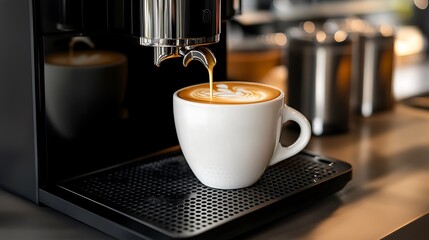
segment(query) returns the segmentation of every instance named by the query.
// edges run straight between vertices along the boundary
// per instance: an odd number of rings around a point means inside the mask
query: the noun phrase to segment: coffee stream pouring
[[[208,69],[210,69],[210,64],[215,64],[216,62],[214,54],[204,46],[206,45],[216,43],[220,40],[220,27],[221,17],[220,0],[142,0],[141,22],[142,22],[141,28],[140,45],[155,47],[154,52],[154,64],[159,67],[161,62],[167,59],[180,57],[184,57],[183,64],[186,67],[189,62],[193,60],[198,60]]]

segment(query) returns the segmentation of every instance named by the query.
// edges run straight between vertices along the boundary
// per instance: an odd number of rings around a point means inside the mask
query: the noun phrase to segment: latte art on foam
[[[275,98],[279,96],[280,92],[276,89],[265,86],[250,83],[232,82],[224,82],[220,83],[215,83],[213,90],[213,98],[210,97],[210,89],[208,84],[195,85],[179,92],[179,96],[184,99],[199,102],[211,103],[224,104],[241,104],[261,102],[270,100]]]
[[[229,88],[226,84],[215,84],[215,87],[213,91],[213,98],[221,98],[229,101],[240,102],[251,102],[260,101],[266,98],[266,93],[259,91],[253,91],[247,90],[241,87],[233,87]],[[196,89],[190,93],[193,98],[200,99],[210,100],[210,91],[201,87],[200,89]]]

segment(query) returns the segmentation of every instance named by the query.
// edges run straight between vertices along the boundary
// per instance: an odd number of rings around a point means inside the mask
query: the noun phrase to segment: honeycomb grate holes
[[[226,221],[233,219],[270,203],[286,197],[303,188],[311,186],[324,179],[335,175],[337,171],[331,166],[315,161],[305,155],[288,159],[268,168],[260,180],[251,187],[233,190],[224,190],[214,189],[204,186],[195,178],[182,155],[179,155],[148,163],[137,163],[116,168],[73,180],[62,184],[65,188],[129,215],[141,221],[150,223],[175,235],[187,235],[200,232]]]

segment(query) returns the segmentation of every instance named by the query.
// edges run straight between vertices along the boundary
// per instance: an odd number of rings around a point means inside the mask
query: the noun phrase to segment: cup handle
[[[272,159],[269,164],[271,166],[296,154],[305,148],[309,141],[311,136],[311,128],[310,124],[304,115],[298,111],[286,105],[285,105],[282,112],[283,116],[283,123],[289,121],[293,121],[297,123],[300,127],[300,134],[298,138],[294,143],[290,145],[285,147],[279,142],[277,146]]]

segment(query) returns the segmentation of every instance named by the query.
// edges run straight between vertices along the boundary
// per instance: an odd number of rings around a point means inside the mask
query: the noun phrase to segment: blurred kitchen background
[[[286,101],[292,106],[303,112],[313,124],[313,134],[319,135],[346,130],[350,115],[355,114],[365,117],[369,117],[378,112],[392,109],[396,102],[401,101],[420,107],[429,108],[428,98],[424,96],[429,90],[429,66],[427,58],[428,49],[429,23],[428,0],[243,0],[241,4],[241,13],[228,23],[228,79],[251,81],[267,83],[284,89],[287,94]],[[336,105],[328,110],[327,105]]]

